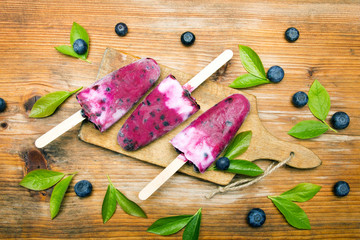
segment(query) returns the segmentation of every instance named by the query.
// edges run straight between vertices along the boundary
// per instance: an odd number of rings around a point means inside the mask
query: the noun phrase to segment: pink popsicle
[[[77,99],[83,109],[83,113],[102,133],[120,119],[123,115],[127,113],[136,102],[150,89],[160,76],[160,68],[156,61],[150,58],[144,58],[123,67],[107,75],[83,90],[77,95]]]
[[[181,86],[174,76],[169,75],[152,91],[134,111],[121,128],[118,134],[118,142],[120,146],[126,150],[131,151],[136,150],[141,147],[146,145],[173,129],[189,117],[200,109],[194,98],[190,96],[190,93]]]
[[[176,149],[184,154],[187,160],[193,163],[198,168],[200,172],[204,172],[216,159],[230,142],[244,121],[250,110],[250,103],[242,94],[233,94],[220,102],[201,115],[188,126],[174,137],[170,142]]]

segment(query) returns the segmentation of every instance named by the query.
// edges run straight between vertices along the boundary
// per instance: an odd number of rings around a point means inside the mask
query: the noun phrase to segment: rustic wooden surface
[[[136,151],[127,151],[120,147],[117,142],[117,136],[118,132],[132,112],[131,110],[121,119],[105,132],[101,133],[96,129],[92,123],[87,121],[82,124],[79,134],[80,139],[95,145],[118,152],[127,156],[164,167],[168,166],[178,155],[172,146],[169,141],[192,121],[214,105],[222,100],[226,97],[236,93],[240,93],[247,97],[250,103],[250,112],[238,132],[248,131],[252,131],[252,136],[251,143],[246,153],[240,156],[241,159],[252,161],[263,159],[282,161],[288,158],[293,151],[294,157],[287,165],[298,168],[315,168],[321,164],[321,160],[310,150],[300,145],[279,140],[270,134],[263,126],[258,115],[256,97],[254,96],[212,81],[205,81],[192,95],[201,107],[199,111],[172,131],[148,145]],[[111,48],[106,48],[97,76],[97,80],[114,71],[119,68],[137,60],[138,58]],[[186,174],[215,183],[222,185],[229,184],[233,178],[235,174],[222,171],[208,171],[200,174],[193,171],[193,167],[189,165],[185,165],[178,171]],[[179,82],[183,85],[191,79],[191,76],[175,69],[160,65],[161,71],[159,83],[170,74],[174,75]],[[144,101],[141,99],[137,105]]]
[[[34,0],[26,1],[2,0],[0,6],[0,96],[8,102],[8,108],[0,116],[0,238],[63,238],[181,239],[181,233],[167,237],[160,237],[145,231],[158,218],[173,215],[192,214],[202,206],[203,212],[200,239],[333,239],[359,238],[360,234],[360,147],[359,95],[360,87],[360,34],[359,19],[360,5],[358,1],[316,1],[312,0],[292,1],[214,1],[110,1],[58,1]],[[260,56],[266,69],[273,65],[281,65],[285,71],[285,78],[281,83],[261,86],[244,91],[257,96],[259,113],[263,124],[275,137],[294,143],[299,143],[315,152],[322,161],[322,165],[312,170],[299,170],[285,166],[247,190],[215,196],[211,201],[202,197],[216,188],[214,184],[181,174],[172,177],[163,189],[144,202],[137,200],[137,192],[162,169],[83,142],[75,137],[79,130],[78,126],[41,151],[36,150],[33,143],[35,139],[78,109],[75,98],[68,99],[53,116],[43,119],[28,119],[29,110],[36,97],[57,90],[73,90],[80,86],[86,86],[95,80],[104,50],[109,46],[143,57],[150,56],[160,63],[193,75],[225,48],[230,48],[236,53],[229,66],[213,76],[212,80],[227,85],[239,75],[245,73],[236,49],[239,43],[252,47]],[[295,91],[307,91],[314,79],[318,79],[328,90],[332,103],[329,118],[335,111],[346,111],[351,119],[350,127],[336,134],[330,131],[319,138],[304,141],[296,140],[286,134],[297,121],[313,118],[308,108],[297,109],[291,105],[290,98]],[[38,168],[46,168],[66,172],[78,171],[67,193],[59,214],[54,220],[50,220],[49,201],[51,190],[36,192],[24,189],[17,184],[27,172]],[[287,190],[301,182],[309,182],[321,185],[322,189],[311,201],[300,204],[310,219],[312,230],[297,230],[288,225],[267,197]],[[101,207],[107,184],[106,174],[109,174],[115,186],[146,211],[148,220],[127,216],[119,209],[108,223],[102,224]],[[89,59],[92,64],[59,54],[53,47],[68,43],[71,26],[74,20],[86,28],[91,38]],[[266,223],[259,229],[250,228],[245,221],[246,214],[253,207],[263,208],[267,215]],[[78,199],[73,190],[74,184],[81,179],[89,179],[95,188],[90,198]],[[345,180],[352,186],[349,196],[339,199],[332,194],[332,185],[339,180]],[[282,35],[290,25],[300,29],[300,39],[294,43],[287,43]],[[188,30],[194,32],[197,39],[192,47],[183,47],[179,40],[181,33]],[[114,32],[115,23],[126,22],[130,30],[126,37],[120,38]],[[269,162],[258,161],[264,168]]]

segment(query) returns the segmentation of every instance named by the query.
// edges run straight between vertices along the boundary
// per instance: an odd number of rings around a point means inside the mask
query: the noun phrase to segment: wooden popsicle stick
[[[72,128],[85,119],[82,115],[81,112],[83,110],[79,110],[71,116],[41,136],[35,141],[35,146],[38,148],[42,148]]]
[[[199,86],[208,78],[226,63],[233,57],[233,51],[228,49],[223,52],[204,68],[183,86],[183,88],[187,90],[191,93],[194,90]]]
[[[156,177],[141,190],[138,196],[140,200],[145,200],[149,197],[162,185],[174,174],[184,165],[187,160],[181,153]],[[232,58],[233,54],[232,50],[226,50],[217,57],[182,87],[190,92],[194,90],[199,86],[208,78]]]
[[[161,186],[174,174],[185,164],[187,160],[180,154],[158,175],[141,190],[138,196],[140,200],[145,200],[149,197]]]

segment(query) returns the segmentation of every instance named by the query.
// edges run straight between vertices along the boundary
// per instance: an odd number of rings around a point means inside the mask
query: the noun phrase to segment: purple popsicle
[[[190,93],[181,86],[174,76],[169,75],[152,91],[134,111],[121,128],[118,134],[118,142],[120,146],[126,150],[131,151],[136,150],[141,147],[146,145],[173,129],[189,117],[200,109],[194,98],[190,96]]]
[[[212,107],[201,115],[188,126],[174,137],[170,142],[176,149],[184,154],[187,160],[193,163],[198,168],[200,172],[204,172],[216,159],[229,143],[235,135],[250,111],[250,103],[242,94],[233,94]]]
[[[106,130],[121,118],[125,114],[129,111],[134,104],[150,89],[160,76],[160,68],[156,61],[150,58],[143,58],[119,69],[105,76],[80,92],[76,97],[81,106],[86,117],[102,132]]]

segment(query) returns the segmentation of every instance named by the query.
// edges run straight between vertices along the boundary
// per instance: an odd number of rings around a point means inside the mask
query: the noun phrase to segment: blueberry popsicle
[[[200,172],[204,172],[216,159],[225,148],[234,136],[244,121],[250,110],[250,103],[242,94],[234,94],[221,101],[201,115],[188,126],[173,138],[170,142],[177,150],[184,154],[185,158],[194,164],[198,168]]]
[[[149,197],[163,184],[179,169],[188,161],[192,162],[201,172],[204,172],[215,160],[225,148],[235,135],[249,113],[250,109],[250,103],[242,94],[234,94],[221,101],[201,115],[188,126],[174,137],[170,142],[180,154],[158,175],[140,191],[139,196],[140,200],[145,200]]]
[[[125,114],[129,111],[134,104],[147,92],[160,76],[160,68],[156,62],[156,61],[150,58],[144,58],[123,67],[109,74],[78,93],[76,97],[83,110],[83,114],[102,132],[106,130],[121,118]]]
[[[169,75],[140,103],[123,125],[118,134],[118,142],[120,146],[126,150],[131,151],[135,150],[146,145],[173,129],[200,109],[194,98],[190,96],[189,91],[185,90],[173,75]]]

